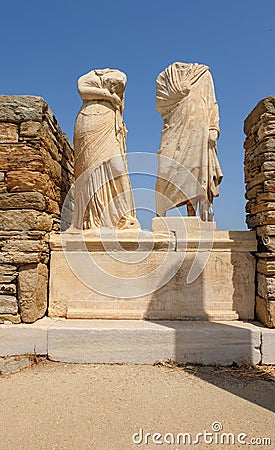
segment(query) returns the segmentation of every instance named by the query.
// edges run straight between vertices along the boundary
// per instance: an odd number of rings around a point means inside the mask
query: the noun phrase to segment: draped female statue
[[[93,229],[103,227],[121,229],[135,229],[140,227],[136,217],[133,197],[128,172],[126,160],[126,128],[122,117],[124,105],[124,92],[126,84],[126,75],[121,71],[106,68],[102,70],[93,70],[78,79],[78,90],[83,102],[75,122],[74,137],[75,167],[74,165],[75,181],[74,209],[71,229]]]
[[[160,148],[158,152],[158,176],[156,186],[156,198],[157,214],[164,217],[168,209],[187,204],[188,215],[195,215],[198,203],[202,220],[213,220],[212,199],[219,195],[218,186],[222,179],[222,172],[218,161],[216,143],[219,136],[219,116],[218,105],[215,97],[213,81],[208,67],[201,64],[191,64],[175,62],[158,75],[156,86],[156,107],[163,119],[163,128]]]

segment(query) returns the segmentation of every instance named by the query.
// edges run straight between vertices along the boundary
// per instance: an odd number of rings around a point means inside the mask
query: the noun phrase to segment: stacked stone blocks
[[[0,259],[0,321],[9,320],[13,322],[33,322],[46,314],[48,293],[49,233],[53,230],[59,230],[61,209],[65,197],[73,181],[73,151],[70,143],[66,136],[61,130],[53,114],[47,104],[41,97],[27,96],[0,96]]]
[[[271,328],[275,327],[275,96],[270,96],[260,101],[245,121],[244,128],[246,139],[244,144],[245,150],[245,169],[246,197],[248,201],[246,206],[247,218],[247,224],[249,228],[256,230],[258,242],[256,283],[257,287],[256,304],[256,313],[259,320],[265,325]]]

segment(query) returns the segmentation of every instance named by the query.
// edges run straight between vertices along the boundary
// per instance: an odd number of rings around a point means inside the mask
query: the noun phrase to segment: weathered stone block
[[[254,151],[253,154],[256,158],[259,155],[274,152],[275,150],[275,137],[274,139],[271,135],[268,139],[266,139],[259,144]]]
[[[18,310],[18,307],[16,297],[11,295],[0,295],[0,314],[17,314]]]
[[[251,132],[251,130],[250,129],[249,133],[246,138],[243,145],[245,150],[245,156],[249,156],[251,154],[251,150],[257,145],[257,137],[255,132],[255,134]]]
[[[275,161],[265,161],[262,166],[261,169],[262,172],[267,171],[274,171],[275,169]]]
[[[274,260],[275,258],[275,237],[271,235],[263,235],[260,237],[259,235],[259,251],[265,251],[270,253],[274,253]]]
[[[47,233],[46,231],[32,230],[20,230],[22,231],[16,230],[10,230],[4,231],[0,230],[0,240],[13,239],[24,239],[22,240],[29,239],[42,239],[48,241],[47,237]]]
[[[25,122],[21,123],[20,128],[20,139],[23,138],[25,139],[30,138],[37,138],[41,129],[42,126],[40,122],[30,121]]]
[[[247,185],[246,187],[247,191],[251,190],[253,188],[258,185],[262,185],[264,183],[265,179],[265,173],[260,173],[254,177]]]
[[[17,267],[13,265],[7,264],[1,264],[0,267],[0,282],[3,283],[9,283],[15,280],[17,276]]]
[[[42,97],[34,96],[8,96],[0,95],[0,121],[5,122],[9,122],[18,123],[26,121],[35,121],[42,122],[45,109],[47,109],[47,104]]]
[[[55,201],[49,198],[46,198],[45,196],[46,206],[46,210],[51,213],[59,215],[60,213],[60,209],[59,204]]]
[[[21,230],[25,231],[32,230],[40,230],[51,231],[53,222],[52,218],[49,214],[40,212],[33,210],[5,210],[1,212],[0,219],[0,229],[5,230]]]
[[[269,328],[274,328],[275,326],[275,301],[271,301],[257,296],[256,299],[256,314],[258,318],[261,322],[262,323]]]
[[[41,173],[37,171],[20,170],[15,170],[10,172],[7,172],[6,176],[6,180],[9,191],[13,192],[28,191],[32,191],[34,190],[42,193],[46,192],[48,187],[49,179],[48,175]]]
[[[250,190],[247,190],[245,195],[246,199],[251,200],[255,199],[258,194],[263,193],[263,185],[258,185],[256,186]]]
[[[273,261],[266,258],[260,258],[257,264],[257,271],[262,274],[272,276],[270,275],[275,275],[275,260]]]
[[[16,285],[14,284],[0,284],[0,294],[2,294],[11,295],[16,294]]]
[[[264,171],[266,172],[261,172],[257,175],[248,183],[247,184],[247,190],[249,190],[256,186],[257,185],[261,185],[262,183],[264,187],[267,186],[273,186],[273,185],[269,183],[274,183],[275,173],[274,171]],[[264,189],[267,190],[268,192],[268,189]]]
[[[15,324],[19,324],[21,321],[20,315],[18,314],[13,315],[11,314],[0,314],[0,324],[5,322],[8,321]]]
[[[62,185],[61,184],[61,173],[62,169],[60,163],[52,159],[51,159],[46,166],[45,170],[46,172],[49,176],[52,181],[58,186]]]
[[[261,142],[260,143],[257,137],[256,140],[250,148],[246,148],[245,157],[251,159],[256,158],[261,155],[263,154],[264,155],[269,153],[273,153],[275,148],[275,138],[272,136],[270,136]]]
[[[275,276],[273,277],[269,277],[261,273],[258,273],[258,294],[262,297],[266,299],[274,299],[275,301]]]
[[[46,205],[45,199],[41,192],[21,192],[19,193],[8,193],[0,195],[0,209],[33,209],[42,211],[45,209]]]
[[[46,151],[50,154],[53,159],[59,162],[61,162],[62,158],[62,154],[61,150],[62,149],[57,146],[55,141],[49,136],[49,134],[46,129],[43,128],[40,134],[41,144]]]
[[[53,139],[63,146],[64,138],[64,134],[61,129],[52,111],[48,105],[46,112],[45,110],[44,120],[47,130]]]
[[[246,217],[246,222],[249,228],[253,229],[259,226],[275,224],[275,211],[264,211],[254,215],[250,215]]]
[[[5,171],[16,170],[21,169],[25,171],[36,171],[40,172],[44,171],[45,167],[45,162],[43,158],[37,150],[25,144],[2,144],[0,147],[0,167]]]
[[[64,135],[64,139],[63,154],[66,160],[72,164],[74,161],[74,154],[72,145],[66,135]]]
[[[16,124],[15,124],[0,122],[0,143],[15,142],[19,141],[18,140],[18,128]]]
[[[46,265],[40,263],[36,265],[33,264],[20,267],[18,278],[18,291],[19,309],[21,316],[23,322],[31,323],[44,316],[47,308],[47,297],[48,275],[48,270]]]
[[[264,202],[258,202],[254,205],[252,206],[251,204],[251,208],[250,210],[251,214],[256,214],[267,211],[275,211],[275,202],[270,202],[266,201]],[[248,208],[247,211],[248,213]],[[248,207],[249,209],[249,206]]]
[[[43,253],[48,254],[48,242],[43,237],[39,240],[36,235],[32,237],[27,235],[25,236],[20,235],[16,236],[10,236],[0,235],[0,245],[1,249],[0,258],[0,262],[3,263],[24,264],[24,257],[25,259],[25,263],[35,262],[42,257]]]
[[[258,194],[256,198],[257,202],[268,201],[275,201],[275,192],[265,192],[267,193],[262,193]]]
[[[17,251],[13,252],[3,252],[3,250],[0,254],[0,264],[16,264],[20,265],[30,263],[38,263],[43,257],[43,255],[39,252],[33,253],[35,252],[21,252]]]
[[[275,236],[275,225],[265,225],[267,226],[258,227],[257,230],[257,235],[261,237],[266,236]]]
[[[252,169],[248,167],[247,167],[245,171],[245,183],[250,183],[261,171],[259,167],[254,168]]]
[[[267,180],[263,183],[264,191],[265,192],[275,192],[275,181],[271,180]],[[272,171],[271,173],[273,173]]]
[[[246,223],[248,227],[249,228],[253,230],[254,229],[259,225],[259,221],[257,221],[255,216],[253,215],[247,215],[246,218]]]
[[[275,134],[275,130],[274,123],[275,122],[270,119],[269,121],[261,124],[258,130],[258,135],[259,141],[264,141],[264,140],[274,136]]]
[[[7,186],[10,192],[15,192],[36,191],[40,192],[45,195],[49,197],[53,200],[59,202],[60,200],[60,188],[53,183],[48,174],[32,171],[21,170],[19,171],[15,171],[7,172],[6,177]]]
[[[47,246],[42,244],[44,243],[39,240],[23,239],[9,239],[1,243],[1,247],[2,252],[37,252],[46,251]]]
[[[61,190],[58,186],[51,182],[52,183],[49,183],[47,191],[45,192],[45,196],[46,196],[55,202],[56,202],[59,204],[61,204]]]
[[[258,125],[259,120],[262,115],[266,113],[275,114],[275,96],[270,96],[261,100],[252,111],[246,119],[244,123],[244,131],[246,135],[249,135],[253,127]]]

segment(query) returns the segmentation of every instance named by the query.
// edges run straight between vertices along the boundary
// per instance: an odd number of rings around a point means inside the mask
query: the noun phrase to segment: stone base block
[[[27,353],[41,355],[47,355],[47,334],[49,325],[53,323],[49,318],[44,318],[33,324],[7,324],[7,323],[0,325],[0,356],[19,355]]]
[[[89,319],[124,319],[175,320],[219,320],[254,319],[255,295],[255,259],[251,252],[256,250],[256,238],[253,232],[241,232],[215,231],[215,223],[201,223],[200,218],[180,218],[168,217],[164,223],[162,219],[153,219],[153,232],[120,233],[116,236],[111,235],[109,230],[101,235],[86,232],[75,234],[65,233],[51,235],[51,257],[49,307],[49,317],[59,317]],[[186,228],[188,233],[183,234]]]
[[[260,348],[260,331],[254,325],[241,322],[188,322],[166,321],[157,322],[141,321],[81,320],[72,320],[60,319],[48,330],[48,357],[55,361],[79,363],[109,363],[150,364],[169,359],[182,363],[214,364],[229,365],[233,363],[249,362],[255,364],[259,363],[261,359]]]
[[[267,364],[267,365],[271,364],[275,364],[275,330],[268,330],[263,328],[262,331],[262,349],[261,347],[262,355],[262,364]]]

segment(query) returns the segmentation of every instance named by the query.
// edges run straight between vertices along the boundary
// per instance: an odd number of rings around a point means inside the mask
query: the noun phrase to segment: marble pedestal
[[[214,223],[204,223],[198,218],[167,217],[153,219],[153,232],[119,232],[116,236],[109,230],[101,230],[101,234],[92,232],[52,234],[50,242],[51,250],[49,317],[63,317],[73,319],[137,319],[160,320],[215,320],[254,319],[255,285],[255,257],[250,253],[256,251],[256,240],[254,231],[216,231]]]

